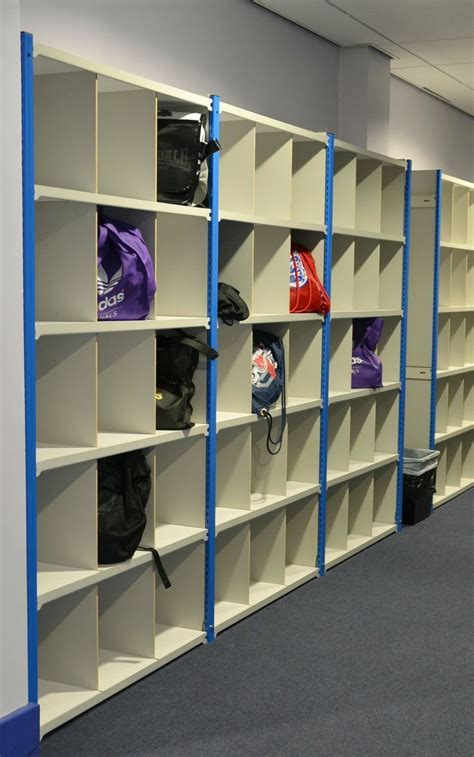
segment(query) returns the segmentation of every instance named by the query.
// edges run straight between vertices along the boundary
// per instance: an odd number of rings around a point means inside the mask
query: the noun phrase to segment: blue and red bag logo
[[[298,282],[298,287],[300,288],[304,286],[308,283],[308,277],[306,268],[298,252],[293,252],[290,258],[290,288],[297,288],[297,280]],[[296,264],[296,272],[295,269],[295,262]]]
[[[263,348],[257,348],[254,352],[252,358],[252,385],[256,387],[263,388],[270,386],[277,377],[277,364],[271,350]]]

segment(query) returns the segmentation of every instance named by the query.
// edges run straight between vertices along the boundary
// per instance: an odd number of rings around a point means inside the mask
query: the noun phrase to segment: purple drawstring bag
[[[98,272],[97,276],[98,320],[144,320],[150,312],[150,306],[156,291],[156,286],[153,262],[140,230],[125,222],[103,217],[100,221],[98,239]]]
[[[379,388],[383,386],[382,379],[382,363],[379,357],[375,353],[375,349],[382,333],[384,322],[382,318],[376,318],[371,322],[366,319],[362,319],[354,322],[353,333],[352,370],[352,389],[369,388]]]

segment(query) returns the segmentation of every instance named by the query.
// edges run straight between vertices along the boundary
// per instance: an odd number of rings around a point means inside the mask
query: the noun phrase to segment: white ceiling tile
[[[330,2],[349,13],[356,18],[397,42],[421,41],[465,37],[466,33],[471,34],[474,22],[474,4],[468,0],[446,0],[442,2],[435,0],[394,0],[390,2],[380,2],[380,0],[330,0]],[[292,0],[287,0],[287,7],[291,8],[293,4]],[[307,6],[311,7],[313,3],[307,2]],[[316,8],[313,16],[317,18]]]
[[[424,42],[402,42],[414,55],[419,56],[424,60],[430,63],[437,65],[464,63],[474,60],[474,37],[466,37],[462,39],[442,39],[434,41]]]
[[[396,76],[400,77],[418,87],[425,88],[446,98],[456,107],[474,116],[474,95],[472,90],[465,85],[455,80],[446,74],[430,66],[422,66],[417,68],[411,67],[402,69],[398,69],[393,72]]]
[[[442,70],[454,77],[461,82],[472,88],[474,87],[474,63],[461,63],[459,64],[451,64],[440,66]],[[472,96],[474,100],[474,91]]]

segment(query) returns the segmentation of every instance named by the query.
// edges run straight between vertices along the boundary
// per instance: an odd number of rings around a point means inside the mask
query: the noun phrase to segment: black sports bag
[[[158,121],[158,200],[178,204],[191,205],[204,205],[207,199],[207,158],[214,152],[220,149],[219,143],[215,140],[207,142],[206,133],[206,116],[200,113],[175,116],[169,111],[160,111]]]
[[[146,524],[146,506],[151,490],[151,470],[145,457],[141,451],[136,451],[98,459],[98,564],[109,564],[121,562],[131,558],[139,546]],[[169,589],[171,585],[156,548],[144,548],[152,552],[157,570],[165,587]]]
[[[156,428],[160,430],[185,429],[191,428],[194,424],[191,420],[193,409],[191,402],[195,392],[193,378],[198,362],[200,354],[209,359],[215,359],[219,355],[216,351],[200,340],[187,334],[181,330],[177,330],[157,335],[156,346]]]
[[[218,282],[218,315],[226,325],[231,325],[235,321],[241,321],[246,320],[249,316],[249,310],[247,304],[240,295],[240,291],[230,285],[223,282]]]

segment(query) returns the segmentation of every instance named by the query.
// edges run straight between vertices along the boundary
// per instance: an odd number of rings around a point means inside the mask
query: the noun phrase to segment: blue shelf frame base
[[[328,428],[329,393],[330,332],[331,326],[331,315],[329,310],[324,319],[322,329],[322,358],[321,393],[320,446],[320,490],[318,514],[318,532],[317,567],[319,576],[324,576],[325,572],[326,518],[327,496],[327,450]],[[324,264],[323,285],[330,298],[331,295],[332,243],[333,221],[333,186],[334,164],[334,143],[335,137],[333,133],[328,133],[327,139],[325,181],[325,214],[326,234],[324,244]]]
[[[432,334],[431,369],[430,402],[429,443],[430,449],[435,449],[436,413],[437,389],[437,380],[436,380],[438,357],[438,324],[439,302],[440,268],[441,206],[442,208],[442,170],[436,171],[435,218],[434,251],[433,303]]]
[[[215,639],[214,609],[215,605],[215,544],[216,530],[215,526],[216,504],[217,419],[217,360],[209,360],[207,375],[207,413],[208,433],[206,445],[206,525],[207,531],[205,577],[205,605],[204,628],[208,643]],[[209,195],[210,215],[208,245],[208,290],[209,344],[213,349],[218,350],[218,301],[219,213],[219,166],[220,154],[218,150],[209,158]],[[210,118],[209,139],[219,141],[220,133],[220,96],[212,95],[210,99]]]
[[[398,438],[397,494],[396,499],[395,524],[398,532],[402,527],[403,481],[403,462],[405,427],[406,370],[407,339],[408,333],[408,299],[410,242],[411,226],[411,196],[412,174],[412,160],[407,160],[404,201],[404,235],[405,239],[403,247],[402,290],[402,310],[400,352],[400,382],[399,405]]]
[[[14,711],[5,716],[0,718],[0,755],[3,757],[25,757],[26,755],[39,754],[40,733],[39,706],[37,703],[30,703],[25,706]]]

